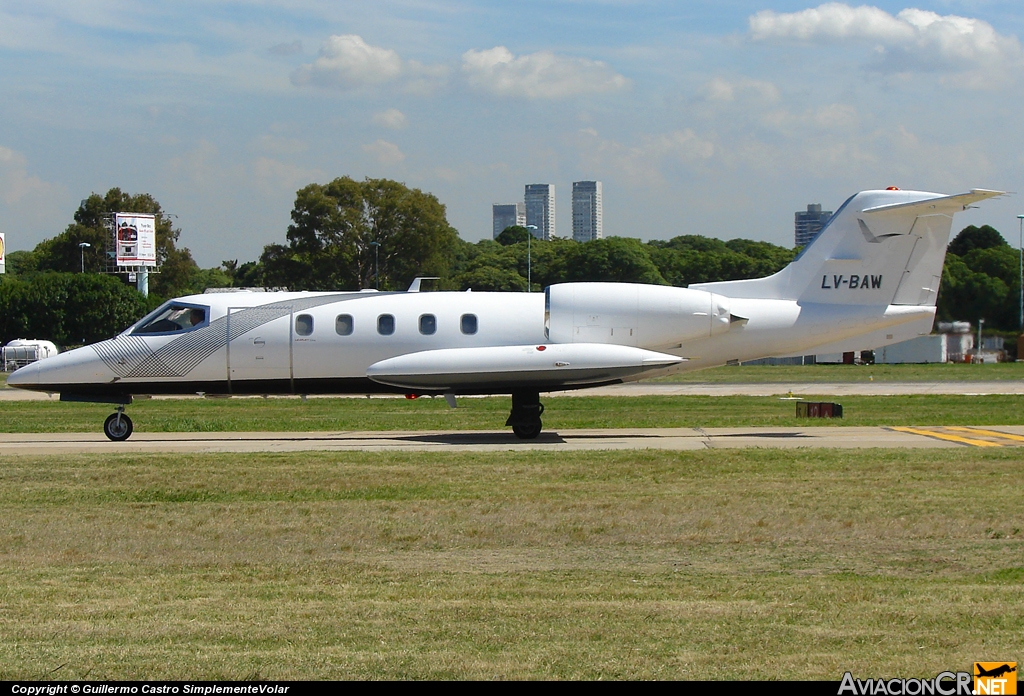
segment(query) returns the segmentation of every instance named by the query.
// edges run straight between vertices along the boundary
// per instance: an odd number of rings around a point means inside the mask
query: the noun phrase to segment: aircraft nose
[[[7,384],[13,387],[31,390],[55,392],[74,385],[105,383],[116,377],[106,366],[91,347],[85,347],[40,360],[17,370],[8,377]]]
[[[30,389],[37,385],[39,380],[40,370],[39,362],[35,362],[18,369],[7,377],[7,385],[11,387],[26,389]]]

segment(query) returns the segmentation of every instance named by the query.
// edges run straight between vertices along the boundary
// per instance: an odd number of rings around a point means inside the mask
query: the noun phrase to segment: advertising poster
[[[116,251],[116,261],[118,266],[156,266],[156,247],[155,216],[151,214],[123,213],[118,213],[115,217]]]
[[[5,234],[0,231],[0,274],[5,273],[5,255],[6,251],[5,244]]]

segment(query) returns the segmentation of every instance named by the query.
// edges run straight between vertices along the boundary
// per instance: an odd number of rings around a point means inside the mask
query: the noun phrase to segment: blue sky
[[[153,194],[177,219],[184,243],[204,267],[226,259],[255,260],[266,243],[283,242],[296,189],[344,175],[394,178],[438,196],[464,240],[490,236],[490,205],[521,200],[524,183],[554,183],[558,194],[557,231],[570,233],[570,189],[575,179],[604,181],[606,234],[661,239],[683,234],[754,238],[792,245],[793,212],[814,201],[833,209],[856,190],[889,186],[957,193],[975,186],[1021,192],[1024,52],[1018,39],[1024,14],[1011,2],[978,0],[900,3],[560,1],[506,3],[433,0],[354,2],[309,0],[191,1],[168,3],[119,0],[0,2],[0,226],[11,249],[26,249],[64,229],[82,197],[114,187]],[[958,217],[956,225],[991,223],[1016,243],[1020,196],[1009,196]]]

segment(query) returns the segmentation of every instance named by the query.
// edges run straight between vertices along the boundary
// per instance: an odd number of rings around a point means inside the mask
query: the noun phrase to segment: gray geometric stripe
[[[143,337],[131,335],[120,336],[92,345],[95,352],[112,371],[124,378],[180,377],[186,375],[200,363],[226,344],[229,339],[227,332],[230,323],[230,341],[289,313],[346,300],[357,299],[360,295],[341,293],[325,296],[293,299],[239,310],[230,314],[230,322],[226,316],[172,340],[156,351],[152,351]]]
[[[126,377],[134,370],[153,356],[153,352],[141,337],[133,336],[120,336],[90,346],[111,370],[122,377]]]

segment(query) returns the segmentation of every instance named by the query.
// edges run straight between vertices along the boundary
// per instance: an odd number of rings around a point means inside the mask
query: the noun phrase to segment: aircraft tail
[[[767,298],[826,304],[935,306],[945,254],[954,214],[979,201],[1002,195],[999,191],[974,189],[969,192],[950,196],[928,192],[893,190],[863,191],[849,198],[793,262],[776,274],[758,279],[694,284],[689,287],[737,298]]]

